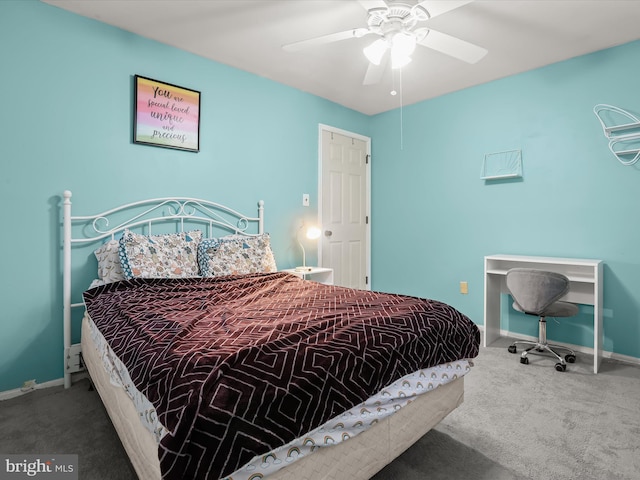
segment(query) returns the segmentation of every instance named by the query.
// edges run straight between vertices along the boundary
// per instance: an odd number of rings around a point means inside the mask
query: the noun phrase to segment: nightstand
[[[313,280],[323,284],[329,285],[333,285],[334,280],[333,277],[333,268],[317,267],[307,267],[307,270],[297,270],[294,268],[281,270],[286,272],[291,273],[301,278],[309,280]]]

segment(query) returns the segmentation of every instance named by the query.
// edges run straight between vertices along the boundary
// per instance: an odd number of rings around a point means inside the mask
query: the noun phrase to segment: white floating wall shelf
[[[481,174],[481,179],[485,180],[502,179],[515,178],[522,177],[522,161],[521,150],[511,150],[486,154],[484,157]]]
[[[600,122],[605,136],[609,141],[608,147],[615,157],[624,165],[634,165],[640,158],[640,119],[628,112],[620,108],[605,104],[598,104],[592,109]]]

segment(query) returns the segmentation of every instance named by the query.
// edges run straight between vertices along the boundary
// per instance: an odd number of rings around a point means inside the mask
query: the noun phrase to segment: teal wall
[[[640,76],[640,42],[635,42],[457,92],[402,109],[403,135],[400,139],[400,110],[374,116],[370,127],[373,140],[372,207],[373,278],[375,289],[397,291],[440,299],[457,307],[479,324],[483,323],[483,256],[499,253],[604,259],[604,350],[640,358],[640,224],[637,220],[640,201],[640,171],[638,166],[623,166],[610,154],[602,129],[592,110],[599,102],[614,105],[640,115],[640,96],[637,83]],[[521,148],[524,176],[519,180],[484,181],[479,178],[484,154]],[[593,307],[582,306],[580,316],[548,324],[548,335],[555,340],[593,347]],[[502,319],[502,328],[537,337],[537,325],[512,311]],[[460,295],[458,285],[461,280],[469,281],[469,295]]]
[[[77,213],[93,213],[127,201],[172,194],[214,199],[252,213],[259,198],[266,203],[266,230],[270,232],[279,267],[293,266],[299,259],[293,239],[301,217],[316,215],[315,201],[309,210],[301,206],[301,194],[317,192],[318,123],[325,124],[372,137],[372,276],[374,289],[429,297],[449,302],[482,325],[483,255],[499,253],[602,258],[605,262],[605,350],[640,358],[639,286],[640,230],[633,218],[640,194],[638,167],[625,167],[612,158],[592,109],[596,103],[608,103],[640,113],[638,90],[640,43],[632,43],[403,108],[403,142],[400,138],[400,110],[368,117],[319,98],[273,82],[140,37],[32,0],[0,2],[0,54],[2,101],[0,156],[0,198],[4,230],[1,241],[5,279],[0,290],[0,392],[16,388],[32,378],[41,383],[62,377],[61,228],[60,203],[63,189],[72,190]],[[201,152],[192,153],[132,144],[132,76],[137,74],[202,91]],[[487,182],[478,179],[484,153],[522,148],[525,174],[521,181]],[[556,340],[592,346],[591,311],[583,306],[580,316],[561,325],[549,324],[549,334]],[[512,312],[503,319],[503,328],[535,336],[535,326]],[[458,294],[459,280],[469,281],[469,295]],[[78,317],[73,338],[78,341]]]
[[[220,201],[248,214],[257,213],[257,200],[265,200],[266,229],[271,235],[279,267],[290,267],[299,262],[299,252],[292,239],[302,217],[316,214],[315,194],[310,208],[302,207],[301,194],[317,192],[318,123],[323,123],[368,136],[369,118],[323,99],[35,1],[4,1],[0,1],[0,84],[2,95],[0,121],[0,201],[4,231],[0,241],[4,254],[0,317],[0,391],[15,389],[31,378],[41,383],[62,377],[62,369],[61,194],[66,189],[72,190],[77,214],[94,213],[128,201],[168,195],[200,197]],[[201,152],[195,153],[132,144],[133,75],[137,74],[201,91]],[[77,321],[73,341],[80,340]]]

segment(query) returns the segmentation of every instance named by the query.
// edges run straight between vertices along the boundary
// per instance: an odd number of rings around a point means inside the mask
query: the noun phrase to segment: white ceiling
[[[297,52],[284,52],[282,45],[326,34],[367,26],[367,12],[357,0],[41,0],[47,3],[181,49],[276,81],[319,96],[366,114],[375,114],[420,101],[595,51],[640,39],[640,0],[478,0],[429,20],[426,26],[486,48],[489,53],[476,64],[470,65],[425,47],[419,47],[413,55],[413,62],[401,70],[402,97],[389,95],[392,89],[400,90],[400,75],[388,69],[379,85],[362,86],[368,63],[361,50],[373,41],[371,36],[350,39]],[[417,0],[405,0],[401,3],[414,4]]]

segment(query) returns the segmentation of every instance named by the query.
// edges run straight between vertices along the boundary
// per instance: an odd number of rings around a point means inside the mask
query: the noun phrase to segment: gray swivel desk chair
[[[567,277],[558,273],[526,268],[513,268],[506,273],[506,285],[514,301],[513,308],[528,315],[533,315],[539,317],[539,337],[537,342],[517,341],[507,348],[512,354],[517,352],[516,346],[521,344],[528,346],[521,355],[520,362],[524,364],[529,364],[528,353],[540,353],[549,352],[559,360],[555,365],[557,371],[566,371],[566,362],[574,363],[576,358],[574,352],[566,347],[547,343],[546,332],[546,317],[569,317],[578,314],[578,306],[573,303],[557,301],[569,291],[569,281]],[[570,352],[563,357],[555,350],[564,350]]]

